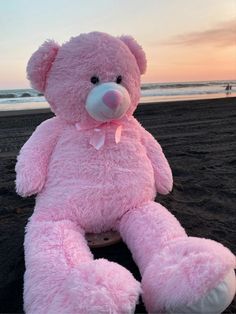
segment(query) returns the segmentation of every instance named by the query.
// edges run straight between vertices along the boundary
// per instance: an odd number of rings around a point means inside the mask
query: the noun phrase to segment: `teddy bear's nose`
[[[109,108],[113,110],[117,109],[117,107],[121,104],[123,95],[122,97],[122,93],[116,90],[110,90],[105,93],[102,99],[105,105],[109,107]]]

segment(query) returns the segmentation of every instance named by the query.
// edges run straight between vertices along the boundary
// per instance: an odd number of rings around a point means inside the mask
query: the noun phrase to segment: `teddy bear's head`
[[[28,63],[27,69],[28,77],[33,87],[44,94],[51,107],[53,112],[58,116],[72,123],[80,123],[86,125],[92,125],[109,121],[122,119],[125,115],[132,115],[138,103],[140,95],[140,75],[144,73],[146,68],[146,61],[145,54],[140,46],[132,37],[128,36],[114,37],[104,33],[98,32],[93,32],[74,37],[64,44],[60,46],[53,41],[47,41],[33,54]]]

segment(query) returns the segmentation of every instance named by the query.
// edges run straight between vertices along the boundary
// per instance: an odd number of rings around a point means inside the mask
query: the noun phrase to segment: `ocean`
[[[189,82],[167,83],[145,83],[141,85],[141,103],[161,102],[176,101],[197,99],[216,98],[221,98],[231,96],[236,96],[236,80],[230,81],[223,80],[219,81],[207,81]],[[0,90],[0,111],[17,110],[48,108],[49,106],[44,97],[43,94],[39,93],[33,89],[13,89],[9,90]],[[225,92],[225,88],[228,83],[232,86],[231,90],[229,92]]]

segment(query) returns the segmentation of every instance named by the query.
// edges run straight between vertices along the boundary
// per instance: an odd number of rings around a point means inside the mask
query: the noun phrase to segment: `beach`
[[[174,180],[174,189],[168,196],[157,196],[156,200],[168,208],[179,220],[190,236],[209,238],[220,242],[236,253],[236,216],[235,212],[236,196],[236,97],[228,97],[226,98],[156,103],[140,105],[136,111],[135,116],[149,132],[153,134],[162,146],[173,172]],[[11,113],[0,113],[0,237],[0,313],[23,313],[22,302],[24,263],[23,241],[25,224],[32,213],[34,205],[34,197],[24,199],[16,195],[14,186],[15,174],[14,168],[19,150],[32,133],[36,126],[53,115],[48,109],[18,111]],[[121,242],[112,246],[93,250],[95,258],[105,257],[126,267],[140,280],[140,275],[125,244]],[[236,301],[234,301],[224,313],[236,313]],[[146,313],[141,302],[136,309],[136,313]]]

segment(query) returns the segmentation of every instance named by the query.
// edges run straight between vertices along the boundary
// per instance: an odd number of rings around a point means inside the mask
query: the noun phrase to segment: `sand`
[[[180,221],[187,231],[189,235],[210,238],[221,242],[236,253],[236,216],[235,212],[236,196],[236,98],[225,98],[212,100],[188,101],[169,103],[147,104],[140,106],[135,114],[137,118],[159,141],[163,148],[172,168],[175,182],[173,192],[167,196],[158,196],[157,200],[166,206]],[[0,267],[0,313],[22,313],[22,290],[24,266],[23,249],[24,226],[32,212],[34,204],[34,197],[23,199],[16,195],[14,188],[15,173],[14,168],[17,154],[20,148],[31,134],[36,126],[44,120],[52,116],[50,112],[39,112],[27,114],[25,112],[10,116],[0,116]],[[95,257],[105,257],[118,262],[132,271],[138,279],[139,273],[126,246],[122,242],[107,248],[93,250]],[[236,301],[224,312],[227,313],[236,313]],[[145,313],[142,303],[136,308],[136,313]]]

